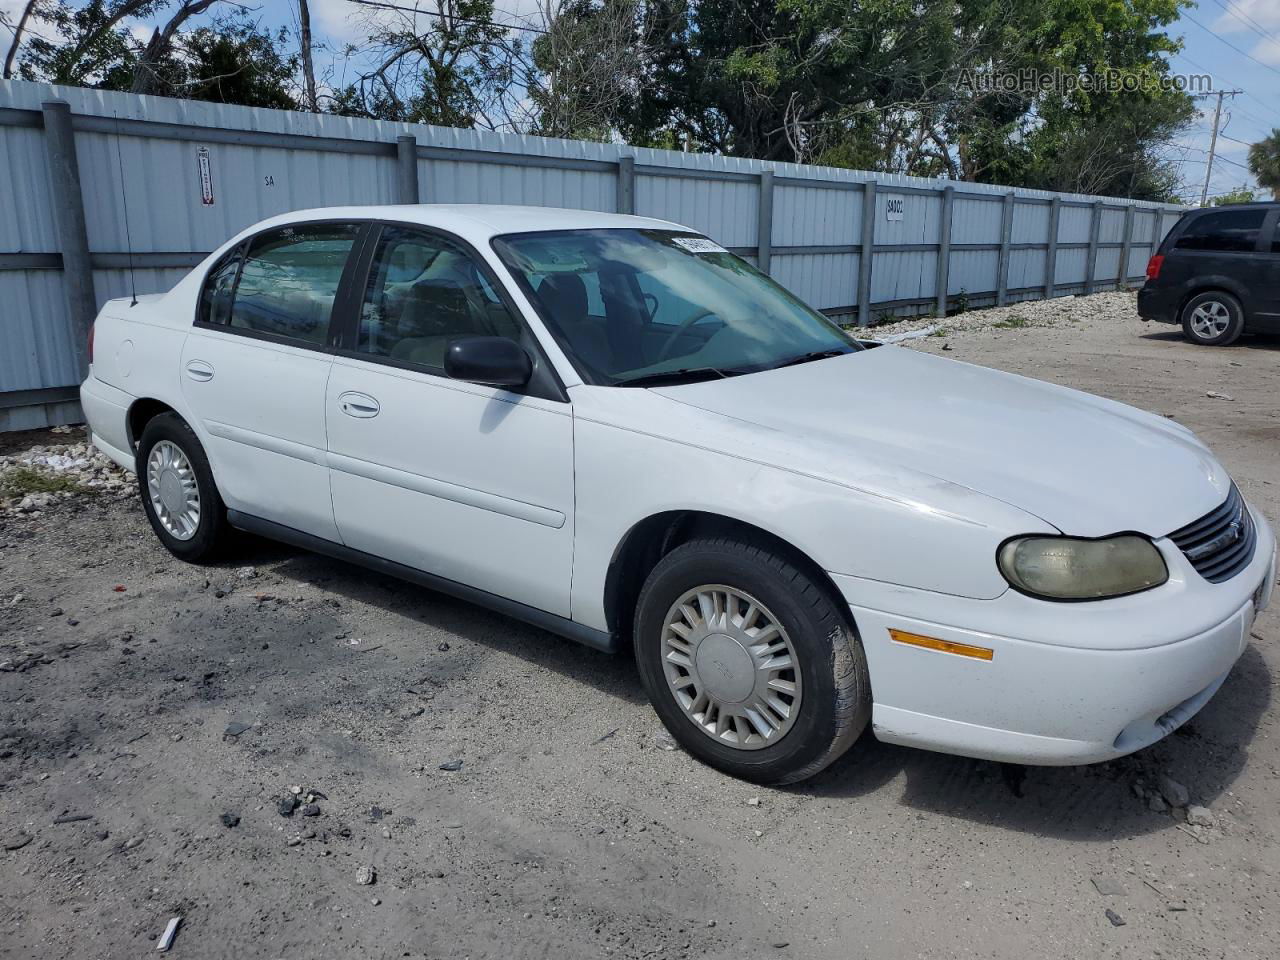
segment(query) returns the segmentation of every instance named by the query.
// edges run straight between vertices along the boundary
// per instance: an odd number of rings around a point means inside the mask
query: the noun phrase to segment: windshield
[[[525,289],[549,329],[585,380],[596,385],[642,385],[736,375],[860,350],[841,329],[745,262],[702,236],[657,230],[606,229],[519,234],[495,238],[493,247]]]

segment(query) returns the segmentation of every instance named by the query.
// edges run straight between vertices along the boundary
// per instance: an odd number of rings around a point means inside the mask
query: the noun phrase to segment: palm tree
[[[1280,128],[1274,128],[1269,135],[1251,146],[1248,155],[1249,168],[1260,185],[1264,188],[1271,190],[1274,198],[1280,199]]]

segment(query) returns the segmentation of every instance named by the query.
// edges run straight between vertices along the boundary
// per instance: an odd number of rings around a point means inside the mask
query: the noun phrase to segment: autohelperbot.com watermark
[[[1213,78],[1210,74],[1153,73],[1111,68],[1090,72],[1067,71],[1059,68],[1044,70],[1029,67],[1008,71],[962,70],[957,80],[957,87],[978,94],[1002,93],[1032,95],[1043,93],[1093,92],[1114,94],[1125,93],[1150,93],[1176,91],[1191,93],[1206,93],[1214,91]]]

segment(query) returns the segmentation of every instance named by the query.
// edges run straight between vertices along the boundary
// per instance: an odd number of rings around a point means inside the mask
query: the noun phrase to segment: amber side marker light
[[[894,642],[982,660],[989,661],[993,660],[994,653],[992,649],[964,644],[898,630],[890,628],[889,633]]]

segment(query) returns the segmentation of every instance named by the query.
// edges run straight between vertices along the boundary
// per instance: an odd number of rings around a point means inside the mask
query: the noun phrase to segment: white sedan
[[[318,209],[269,219],[235,236],[165,295],[108,302],[97,319],[82,399],[97,447],[139,476],[143,505],[157,536],[176,557],[201,563],[217,557],[238,528],[348,560],[469,599],[601,650],[632,646],[644,685],[663,723],[688,752],[731,774],[766,783],[808,778],[848,749],[868,725],[880,740],[1001,761],[1068,765],[1110,759],[1152,744],[1196,713],[1226,679],[1275,583],[1275,538],[1209,450],[1178,423],[1082,393],[895,347],[863,344],[712,241],[676,224],[635,217],[539,208],[424,205]]]

